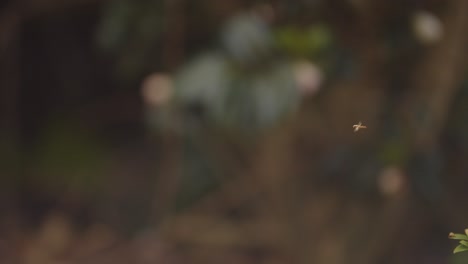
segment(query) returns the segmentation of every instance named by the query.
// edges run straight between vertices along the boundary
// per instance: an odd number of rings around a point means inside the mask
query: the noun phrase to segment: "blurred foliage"
[[[406,163],[409,159],[410,151],[407,142],[402,141],[394,139],[386,142],[385,142],[381,148],[379,157],[381,161],[382,161],[386,164],[393,164],[402,165]]]
[[[184,162],[183,170],[181,173],[181,185],[179,188],[177,199],[175,202],[175,209],[180,211],[189,207],[206,194],[218,187],[223,179],[219,172],[219,167],[209,155],[200,148],[200,142],[192,135],[185,139],[184,144],[184,153],[182,158]]]
[[[254,68],[251,66],[260,66],[257,64],[271,60],[273,43],[271,28],[261,15],[257,14],[253,11],[245,11],[229,19],[224,24],[220,29],[220,43],[223,50],[224,50],[231,60],[243,67]]]
[[[215,53],[201,56],[185,67],[176,78],[176,86],[175,103],[183,106],[187,106],[189,111],[198,107],[202,118],[226,128],[234,129],[254,134],[258,129],[272,126],[280,119],[292,112],[297,108],[299,98],[295,88],[291,66],[287,64],[270,65],[258,72],[243,73],[234,67],[226,58]]]
[[[315,60],[320,60],[326,54],[332,50],[333,39],[332,34],[326,24],[318,24],[303,28],[296,26],[283,26],[277,29],[276,30],[276,36],[279,48],[288,54],[298,58],[307,58]]]
[[[122,80],[132,80],[140,76],[141,72],[146,70],[151,63],[148,59],[157,60],[159,56],[153,57],[148,57],[149,54],[153,54],[159,40],[160,42],[164,29],[164,25],[163,21],[164,17],[163,1],[140,1],[118,0],[116,1],[108,1],[104,9],[103,15],[96,33],[96,40],[99,47],[107,54],[111,55],[116,60],[116,77],[124,78]]]
[[[447,133],[455,140],[457,141],[460,146],[468,146],[468,137],[465,136],[468,135],[468,122],[459,122],[462,120],[468,115],[468,109],[466,106],[468,102],[468,77],[464,82],[456,96],[451,107],[451,115],[449,116]],[[468,75],[466,72],[465,75]]]
[[[90,81],[82,82],[80,73],[88,63],[76,64],[66,56],[50,67],[48,60],[79,48],[65,47],[61,53],[54,53],[57,33],[46,25],[61,22],[60,18],[34,27],[37,17],[18,25],[19,41],[34,39],[34,43],[17,43],[18,55],[37,62],[31,66],[20,58],[18,63],[4,68],[18,69],[18,100],[20,130],[37,129],[42,132],[22,131],[31,143],[19,146],[0,138],[0,173],[8,175],[19,171],[30,190],[59,199],[73,198],[65,206],[92,206],[96,216],[120,230],[151,229],[146,237],[122,250],[119,243],[115,254],[143,255],[141,263],[217,263],[233,259],[240,263],[284,263],[405,263],[420,258],[412,250],[422,236],[426,244],[440,237],[433,227],[447,228],[445,212],[466,199],[467,113],[467,81],[461,86],[447,71],[460,70],[466,80],[465,64],[457,64],[464,45],[454,52],[444,41],[461,41],[462,25],[450,24],[457,9],[439,9],[442,3],[464,3],[463,0],[377,3],[373,1],[186,1],[116,0],[90,4],[96,23],[71,22],[63,26],[73,34],[77,31],[92,32],[98,49],[77,54],[89,56],[88,62],[96,62],[95,73],[86,75]],[[47,122],[58,105],[74,108],[80,117]],[[156,93],[155,100],[147,100],[141,88],[146,85],[146,76],[164,76],[149,86]],[[90,91],[68,106],[71,90],[63,88],[84,86]],[[39,111],[32,103],[39,86],[48,111]],[[451,238],[461,240],[454,253],[468,250],[468,237],[462,234],[453,234]],[[421,128],[428,130],[434,141],[417,144]],[[352,124],[362,120],[370,129],[352,133]],[[2,25],[14,24],[0,14],[0,35],[9,35]],[[2,189],[10,189],[15,178],[3,176]],[[458,211],[453,214],[454,222],[465,222],[467,215]],[[431,117],[440,115],[440,127],[431,125]],[[426,255],[445,253],[445,248],[432,251],[424,248]],[[162,261],[175,254],[183,260]],[[0,257],[4,251],[4,241],[0,238]],[[44,81],[41,87],[28,79]],[[126,260],[119,255],[114,263]],[[69,61],[70,68],[59,65]],[[35,52],[27,52],[32,44]],[[88,108],[91,100],[97,105]]]
[[[257,16],[248,11],[232,18],[222,25],[218,40],[218,46],[211,50],[193,57],[174,74],[174,97],[172,101],[173,105],[182,112],[182,115],[198,122],[207,122],[227,129],[231,129],[248,133],[255,133],[260,129],[271,127],[295,111],[299,107],[300,97],[294,77],[293,66],[290,61],[275,59],[274,41],[272,33],[268,25]],[[159,120],[167,113],[158,108],[159,115],[150,115]],[[169,123],[175,120],[166,119]],[[157,120],[150,123],[158,124]]]
[[[93,196],[103,188],[103,184],[108,184],[104,177],[103,170],[106,165],[106,154],[101,143],[87,131],[76,124],[69,122],[58,122],[47,126],[42,133],[31,156],[32,160],[32,173],[36,174],[39,186],[52,193],[69,193],[84,194]]]
[[[17,180],[14,176],[17,171],[19,170],[20,166],[20,158],[21,160],[20,152],[14,141],[10,140],[12,139],[7,140],[6,137],[0,137],[0,174],[1,172],[0,181],[0,189],[4,192],[8,192],[12,191],[17,185]]]

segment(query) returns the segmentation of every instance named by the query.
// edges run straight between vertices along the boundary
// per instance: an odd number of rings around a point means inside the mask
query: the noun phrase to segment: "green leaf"
[[[454,249],[453,253],[457,253],[461,252],[466,251],[468,250],[468,247],[464,245],[461,244],[459,245]]]
[[[468,247],[468,241],[464,240],[462,240],[461,239],[460,244],[465,246]]]
[[[468,236],[466,235],[460,234],[450,233],[449,235],[449,239],[460,240],[468,240]]]

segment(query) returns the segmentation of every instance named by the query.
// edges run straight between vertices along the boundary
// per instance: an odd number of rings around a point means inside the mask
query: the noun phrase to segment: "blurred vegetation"
[[[468,2],[464,0],[377,1],[318,0],[306,1],[182,0],[36,1],[10,1],[0,4],[0,191],[0,263],[8,263],[204,263],[426,263],[465,263],[465,254],[451,254],[451,246],[444,238],[447,231],[466,227],[468,216],[464,209],[466,199],[468,146],[467,119],[468,84],[466,59],[468,43]],[[466,249],[466,235],[453,234],[461,243],[456,252]],[[353,133],[352,126],[361,121],[369,128]]]

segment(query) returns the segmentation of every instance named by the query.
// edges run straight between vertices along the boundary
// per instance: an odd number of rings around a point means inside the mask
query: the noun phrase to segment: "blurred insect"
[[[354,131],[355,132],[356,132],[360,129],[364,129],[368,127],[367,126],[363,126],[362,123],[362,122],[357,123],[359,124],[353,125]]]

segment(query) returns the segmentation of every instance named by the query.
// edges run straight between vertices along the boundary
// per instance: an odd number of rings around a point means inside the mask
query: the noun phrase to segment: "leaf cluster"
[[[453,253],[457,253],[465,251],[468,251],[468,229],[465,229],[465,234],[456,234],[451,232],[449,235],[449,239],[459,240],[459,245],[454,249]]]

